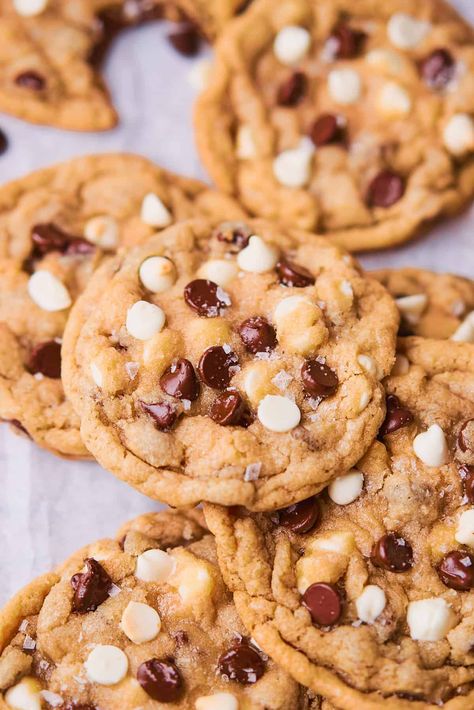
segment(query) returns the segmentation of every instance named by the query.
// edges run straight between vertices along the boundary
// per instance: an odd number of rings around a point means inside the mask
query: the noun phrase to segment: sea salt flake
[[[31,636],[27,635],[26,635],[23,642],[23,649],[26,650],[34,650],[36,647],[36,642]]]
[[[253,463],[248,465],[245,470],[244,477],[244,481],[249,482],[258,480],[260,473],[262,465],[259,461],[258,463]]]
[[[222,347],[223,350],[225,354],[230,354],[232,351],[232,349],[230,345],[226,343],[224,343]]]
[[[465,303],[461,300],[456,300],[458,301],[453,302],[450,309],[453,316],[458,317],[462,316],[466,309]]]
[[[52,707],[57,707],[62,706],[64,702],[63,697],[51,691],[47,690],[43,690],[38,694]]]
[[[28,628],[29,624],[28,620],[24,619],[21,623],[18,629],[19,632],[26,632],[27,628]]]
[[[291,374],[284,370],[281,370],[273,377],[272,382],[276,387],[282,391],[285,391],[294,378]]]
[[[326,362],[326,357],[318,355],[315,359],[318,363],[323,364],[327,363]]]
[[[307,401],[309,406],[313,410],[317,410],[322,400],[319,398],[310,397]]]
[[[223,288],[219,286],[216,291],[216,295],[219,301],[227,306],[231,306],[231,300],[229,294],[222,289]]]
[[[108,591],[108,593],[109,597],[113,597],[111,598],[118,596],[121,592],[122,591],[120,587],[114,584],[112,584]]]
[[[125,368],[127,373],[129,377],[132,381],[134,380],[139,370],[139,364],[140,363],[131,361],[125,363]]]
[[[34,376],[35,380],[40,381],[44,380],[44,375],[42,373],[38,372],[34,374]]]
[[[351,623],[351,625],[356,628],[360,627],[362,625],[363,621],[359,619],[355,621]]]
[[[81,685],[87,685],[87,681],[88,682],[85,678],[78,676],[73,676],[73,680],[78,684]]]
[[[185,399],[181,399],[184,411],[190,411],[191,407],[191,400]]]

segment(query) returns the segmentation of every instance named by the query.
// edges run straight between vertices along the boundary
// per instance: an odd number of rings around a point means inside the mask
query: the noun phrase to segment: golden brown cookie
[[[205,165],[219,188],[235,195],[252,214],[320,233],[351,250],[374,249],[406,241],[427,222],[457,210],[470,201],[474,193],[474,84],[474,49],[472,29],[442,0],[388,0],[382,3],[374,0],[281,0],[276,8],[274,0],[256,0],[243,16],[230,23],[219,40],[209,85],[198,101],[195,120],[198,146]]]
[[[312,706],[306,691],[281,670],[247,637],[217,566],[214,541],[195,513],[162,512],[143,516],[124,526],[117,540],[102,540],[76,553],[57,570],[38,579],[16,595],[0,613],[0,709],[40,710],[47,707],[60,707],[64,710],[151,710],[170,707],[188,710],[307,710]]]
[[[235,216],[242,214],[239,208],[201,183],[165,171],[143,158],[124,155],[103,155],[80,158],[32,174],[0,188],[0,418],[12,421],[42,446],[64,456],[86,456],[87,452],[79,436],[79,421],[64,395],[61,380],[61,338],[72,304],[105,254],[114,253],[119,246],[140,243],[172,221],[199,215],[217,219],[235,209]]]
[[[381,282],[395,299],[401,315],[401,334],[406,335],[416,335],[429,338],[444,339],[449,338],[456,341],[474,342],[474,281],[450,274],[437,273],[417,268],[402,268],[400,269],[384,269],[371,272],[372,276]]]
[[[323,239],[260,221],[214,223],[197,219],[171,227],[139,247],[119,256],[96,274],[67,327],[64,367],[66,392],[81,416],[81,433],[92,454],[107,469],[151,497],[179,507],[205,500],[227,504],[244,504],[253,509],[269,509],[288,504],[320,490],[335,474],[353,465],[368,448],[384,416],[383,389],[379,381],[392,369],[398,314],[392,300],[380,284],[364,275],[351,257]]]
[[[220,566],[245,626],[258,644],[298,680],[343,710],[374,710],[382,707],[397,710],[434,710],[441,705],[449,710],[469,710],[474,704],[474,655],[472,651],[474,574],[474,345],[412,337],[400,341],[396,371],[386,380],[387,414],[377,440],[355,468],[335,480],[323,494],[272,514],[252,514],[244,510],[205,506],[206,521],[216,537]]]

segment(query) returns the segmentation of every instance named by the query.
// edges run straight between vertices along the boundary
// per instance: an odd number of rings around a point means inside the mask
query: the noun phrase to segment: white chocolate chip
[[[121,681],[126,675],[128,670],[128,659],[125,653],[117,647],[112,645],[102,645],[98,644],[90,653],[84,664],[89,679],[93,682],[103,685],[114,685]]]
[[[200,92],[204,90],[208,86],[212,69],[212,62],[208,59],[203,59],[194,63],[188,75],[188,81],[190,85],[195,91]]]
[[[328,84],[329,92],[333,100],[339,104],[346,105],[354,103],[360,98],[362,90],[362,85],[360,75],[355,70],[347,68],[334,69],[329,73],[328,80]]]
[[[161,331],[165,323],[166,318],[164,312],[160,307],[145,301],[138,301],[128,309],[126,321],[126,327],[128,332],[131,336],[140,340],[147,340],[153,337],[157,333]]]
[[[372,357],[362,354],[357,357],[357,361],[364,370],[375,377],[377,376],[377,366],[375,362]]]
[[[8,706],[16,710],[41,710],[41,697],[40,695],[41,687],[39,683],[36,679],[29,677],[24,677],[19,683],[9,688],[5,695],[5,700]]]
[[[409,370],[409,360],[405,355],[401,354],[397,354],[394,365],[391,372],[391,376],[400,376],[406,374]]]
[[[200,267],[197,275],[201,278],[210,280],[222,287],[226,287],[230,282],[236,278],[239,271],[237,264],[233,260],[223,259],[214,259],[206,262]]]
[[[244,160],[256,157],[256,148],[251,127],[247,124],[243,124],[238,128],[236,143],[236,153],[238,158]]]
[[[410,631],[411,638],[420,641],[437,641],[442,640],[456,623],[456,616],[448,603],[442,598],[430,598],[408,603],[407,616],[407,621]]]
[[[392,50],[377,48],[368,52],[365,57],[365,61],[374,69],[393,75],[398,75],[402,74],[404,67],[404,63],[399,54]]]
[[[328,495],[332,501],[339,505],[347,505],[351,503],[359,497],[363,489],[364,477],[362,473],[355,469],[353,469],[347,473],[336,478],[328,487]]]
[[[158,612],[150,606],[144,603],[134,601],[130,601],[124,611],[121,618],[120,627],[126,636],[134,643],[139,644],[148,642],[156,638],[161,628],[161,621]]]
[[[30,276],[28,283],[28,293],[32,300],[43,310],[50,312],[54,312],[64,310],[70,307],[72,302],[68,291],[64,284],[50,272],[46,270],[38,270]]]
[[[368,624],[373,624],[374,622],[382,612],[386,605],[386,596],[382,588],[376,585],[367,585],[359,596],[355,601],[358,617],[364,622]]]
[[[406,296],[395,299],[395,302],[401,315],[406,319],[406,321],[412,325],[416,325],[419,321],[428,303],[428,298],[426,294],[416,294],[414,295]]]
[[[438,467],[446,464],[449,460],[449,453],[445,435],[439,424],[434,424],[429,427],[427,431],[421,433],[416,436],[413,442],[413,449],[417,457],[426,465],[432,467]]]
[[[396,119],[407,115],[411,112],[412,104],[411,97],[403,87],[394,82],[388,82],[383,85],[377,97],[377,107],[380,112],[388,118]]]
[[[368,388],[366,388],[361,394],[359,399],[358,412],[359,413],[360,413],[367,407],[370,402],[372,398],[372,394]]]
[[[278,261],[279,255],[277,248],[272,245],[265,242],[261,237],[255,235],[250,237],[248,245],[240,251],[237,257],[238,266],[242,271],[256,273],[263,273],[272,270],[276,265]]]
[[[303,305],[313,305],[309,298],[295,295],[282,299],[276,306],[273,314],[274,320],[277,325],[286,319],[294,311],[299,309]]]
[[[177,589],[182,602],[185,607],[197,607],[212,595],[214,587],[214,581],[211,573],[209,564],[203,560],[201,560],[191,553],[182,550],[177,552],[176,557],[177,562],[175,571],[168,581],[169,584]]]
[[[273,45],[274,52],[278,60],[285,65],[292,65],[300,61],[307,53],[311,44],[311,36],[307,29],[292,24],[281,29],[276,36]]]
[[[310,181],[312,163],[314,152],[314,147],[311,141],[306,137],[301,139],[297,147],[283,151],[273,160],[273,172],[276,179],[282,186],[293,188],[297,188],[305,186]]]
[[[13,0],[13,4],[15,9],[18,14],[26,17],[35,16],[40,14],[44,12],[48,4],[48,0]]]
[[[172,220],[172,215],[159,197],[153,193],[148,193],[143,200],[141,208],[141,220],[147,225],[158,228],[163,228],[171,224]]]
[[[176,565],[175,560],[170,555],[163,551],[158,549],[150,549],[140,554],[137,559],[136,565],[135,576],[139,579],[146,582],[165,582],[174,573]]]
[[[152,256],[144,260],[140,266],[139,271],[139,277],[141,282],[146,289],[153,293],[162,293],[169,289],[175,282],[177,277],[174,263],[168,258],[160,256]]]
[[[278,395],[266,395],[260,403],[258,407],[258,418],[262,425],[267,429],[274,432],[287,432],[293,429],[299,424],[301,417],[301,413],[298,407],[293,401],[286,397]]]
[[[42,690],[40,693],[40,697],[46,701],[50,707],[60,707],[64,705],[64,698],[60,695],[51,691],[47,690]]]
[[[405,50],[414,49],[423,41],[430,29],[430,24],[426,22],[417,20],[417,19],[405,13],[396,13],[390,17],[387,27],[387,31],[389,39],[393,45],[400,49]]]
[[[456,541],[462,544],[468,545],[469,547],[474,548],[474,508],[465,511],[460,515],[455,535]]]
[[[212,695],[202,696],[195,701],[195,710],[238,710],[239,706],[237,698],[230,693],[224,692],[220,692]]]
[[[93,380],[97,387],[102,388],[104,381],[103,373],[99,367],[95,362],[91,362],[90,367],[90,372]]]
[[[470,115],[463,113],[459,113],[452,116],[444,128],[443,135],[444,146],[454,155],[462,155],[470,151],[474,150],[474,122]]]
[[[119,234],[118,225],[115,219],[110,216],[104,215],[99,215],[88,220],[84,228],[84,235],[87,240],[105,250],[112,250],[116,248],[118,244],[118,238]]]
[[[470,312],[450,338],[452,341],[459,342],[474,343],[474,311]]]

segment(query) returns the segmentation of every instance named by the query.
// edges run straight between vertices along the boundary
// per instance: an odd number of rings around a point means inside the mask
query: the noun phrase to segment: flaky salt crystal
[[[248,465],[245,470],[244,477],[244,481],[248,482],[258,480],[260,473],[262,465],[259,461],[258,463],[253,463]]]
[[[139,370],[139,364],[140,363],[131,361],[125,363],[125,368],[127,373],[129,377],[132,381],[134,380]]]

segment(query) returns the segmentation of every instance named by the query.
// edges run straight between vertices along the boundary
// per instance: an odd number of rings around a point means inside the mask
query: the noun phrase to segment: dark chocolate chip
[[[137,673],[137,679],[140,685],[147,694],[156,701],[164,703],[173,703],[178,701],[183,691],[183,679],[178,669],[174,663],[169,660],[161,661],[156,658],[152,658],[139,666]]]
[[[289,287],[303,288],[314,284],[315,280],[311,272],[304,267],[300,265],[285,259],[281,259],[277,264],[275,268],[279,279],[280,284]]]
[[[97,710],[97,707],[90,704],[79,704],[74,701],[70,702],[68,702],[65,706],[61,705],[61,710]]]
[[[243,399],[237,391],[229,391],[221,394],[214,400],[211,406],[209,415],[212,420],[223,426],[248,426],[250,423],[248,416],[249,412]]]
[[[457,439],[459,448],[463,453],[474,450],[474,419],[465,421],[462,426]]]
[[[198,368],[200,376],[203,382],[213,389],[224,390],[229,386],[233,376],[236,373],[239,361],[235,353],[227,346],[212,346],[205,351],[201,357],[199,363]]]
[[[323,399],[332,396],[336,391],[339,385],[339,381],[336,373],[325,364],[315,359],[309,359],[304,362],[301,369],[301,374],[303,386],[305,390],[311,397]]]
[[[275,512],[271,519],[278,524],[298,534],[305,534],[312,530],[319,524],[321,517],[321,511],[318,499],[314,496]]]
[[[411,545],[402,537],[395,533],[387,533],[380,538],[373,546],[371,554],[371,560],[374,565],[396,573],[408,571],[413,565],[413,551]]]
[[[455,550],[446,554],[442,560],[438,568],[438,573],[441,580],[447,587],[460,591],[466,591],[474,588],[474,555],[462,550]]]
[[[385,419],[380,429],[380,434],[384,436],[392,433],[403,427],[407,426],[413,422],[413,415],[409,410],[401,405],[399,399],[394,395],[387,395],[386,400],[386,404],[387,410]]]
[[[252,231],[245,223],[237,222],[225,222],[218,227],[215,233],[218,241],[226,243],[236,248],[230,251],[240,251],[248,245],[250,236],[252,236]]]
[[[320,626],[331,626],[337,623],[341,617],[342,609],[342,600],[339,592],[334,585],[326,583],[314,583],[305,592],[302,597],[303,604],[309,611],[313,621]]]
[[[356,57],[361,51],[363,43],[366,37],[365,33],[351,28],[346,24],[339,24],[333,31],[329,38],[333,51],[334,57],[340,59],[350,59]]]
[[[405,192],[405,181],[401,176],[389,170],[384,170],[374,177],[369,186],[366,199],[369,206],[374,207],[388,208],[397,203],[403,196]]]
[[[184,290],[184,297],[188,306],[200,316],[205,317],[218,317],[223,309],[230,305],[230,300],[226,293],[215,282],[204,279],[196,279],[187,284]]]
[[[72,606],[73,612],[84,613],[94,611],[109,597],[109,591],[113,583],[111,578],[98,561],[92,558],[85,559],[86,572],[77,573],[71,579],[71,585],[74,591]]]
[[[54,379],[59,379],[61,376],[61,346],[57,341],[52,340],[37,345],[31,352],[27,366],[29,371],[33,374],[40,373],[45,376]]]
[[[252,317],[244,321],[239,327],[239,335],[247,350],[254,354],[258,352],[268,352],[274,349],[277,344],[276,332],[274,328],[265,318],[257,316],[258,317]]]
[[[474,466],[467,465],[463,465],[459,468],[459,472],[463,481],[464,491],[467,498],[470,503],[474,503]]]
[[[200,387],[193,366],[189,360],[185,359],[179,359],[168,368],[160,378],[160,385],[163,391],[169,395],[178,399],[183,399],[192,401],[196,400],[199,395]]]
[[[231,648],[220,656],[218,663],[218,670],[221,675],[228,679],[244,685],[255,683],[261,678],[265,671],[266,665],[265,661],[256,649],[248,643],[245,639],[241,639]]]
[[[33,70],[28,70],[22,72],[15,77],[15,84],[23,88],[33,91],[38,92],[44,89],[46,84],[45,80],[40,74]]]
[[[420,63],[420,72],[426,84],[436,90],[440,90],[446,87],[454,77],[456,67],[454,59],[450,52],[446,49],[442,48],[437,48]]]
[[[0,155],[3,155],[7,150],[9,146],[9,141],[6,135],[3,130],[0,129]]]
[[[201,39],[199,33],[194,25],[189,22],[184,22],[179,27],[168,34],[168,40],[177,52],[187,57],[192,57],[197,55],[200,49]]]
[[[310,130],[310,136],[313,142],[318,148],[329,144],[339,143],[343,142],[345,135],[345,131],[338,119],[338,117],[332,114],[323,114],[316,119]]]
[[[31,238],[36,252],[41,255],[54,251],[64,252],[73,238],[53,223],[43,223],[35,225],[32,229]]]
[[[178,414],[176,407],[166,401],[151,403],[140,401],[140,404],[144,412],[151,416],[157,429],[164,431],[170,430],[173,426],[177,418]]]
[[[307,87],[307,82],[306,75],[302,72],[296,71],[284,82],[280,86],[278,90],[277,103],[282,106],[291,107],[297,105],[304,95]]]

